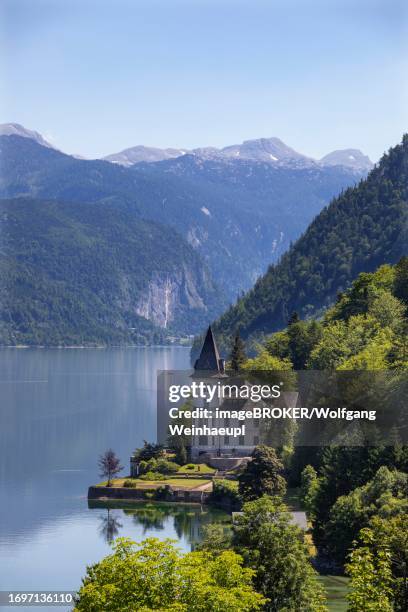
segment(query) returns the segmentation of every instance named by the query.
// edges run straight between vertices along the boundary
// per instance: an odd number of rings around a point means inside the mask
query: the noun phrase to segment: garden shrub
[[[161,486],[157,488],[154,492],[153,498],[156,500],[161,500],[163,501],[168,500],[173,498],[173,494],[169,485],[166,484]]]
[[[213,490],[210,497],[210,503],[228,505],[232,508],[239,508],[242,503],[242,499],[238,491],[237,481],[221,480],[213,479]]]
[[[140,476],[141,481],[142,480],[154,480],[152,481],[164,480],[166,479],[165,475],[161,474],[162,473],[149,471],[148,472]]]
[[[137,481],[132,479],[126,479],[123,484],[123,487],[130,488],[136,488],[137,486]]]
[[[157,459],[153,458],[148,461],[141,461],[139,464],[139,474],[142,475],[146,474],[150,472],[164,474],[173,474],[178,472],[179,466],[175,462],[167,460],[163,458]]]

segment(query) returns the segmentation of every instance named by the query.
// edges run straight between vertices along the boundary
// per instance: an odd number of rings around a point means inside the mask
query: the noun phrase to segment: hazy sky
[[[249,138],[276,136],[303,153],[318,157],[336,148],[359,147],[375,160],[408,130],[408,2],[401,0],[1,0],[1,95],[0,122],[17,122],[41,132],[62,150],[97,157],[137,144],[185,147],[233,144]]]

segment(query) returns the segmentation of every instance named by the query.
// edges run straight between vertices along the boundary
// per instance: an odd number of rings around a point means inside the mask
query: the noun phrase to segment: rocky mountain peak
[[[336,150],[328,154],[321,159],[320,164],[327,166],[346,166],[358,171],[367,171],[367,172],[373,168],[373,164],[369,157],[365,155],[358,149],[345,149],[343,150]]]
[[[292,161],[307,161],[312,162],[313,160],[299,153],[290,147],[286,145],[283,141],[276,137],[264,138],[243,141],[243,144],[229,146],[222,149],[221,154],[227,157],[237,157],[245,159],[249,159],[273,163]]]
[[[51,148],[55,148],[46,140],[45,140],[41,134],[33,130],[29,130],[20,124],[16,123],[7,123],[3,124],[0,124],[0,136],[18,136],[27,138],[31,139],[35,141],[39,144],[46,147]]]

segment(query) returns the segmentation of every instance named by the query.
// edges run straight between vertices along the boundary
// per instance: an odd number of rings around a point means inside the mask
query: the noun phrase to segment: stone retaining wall
[[[138,489],[123,487],[113,487],[91,486],[88,490],[88,499],[91,500],[114,499],[121,500],[146,500],[144,493],[149,490],[151,492],[155,489]],[[211,492],[196,490],[184,490],[170,489],[171,495],[168,501],[202,503],[206,503]]]

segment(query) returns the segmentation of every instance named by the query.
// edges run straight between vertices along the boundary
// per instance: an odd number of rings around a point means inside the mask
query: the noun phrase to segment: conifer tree
[[[293,311],[288,320],[288,326],[290,326],[293,324],[298,323],[300,319],[298,313],[295,311]]]
[[[245,345],[238,331],[235,336],[233,347],[230,356],[230,367],[233,372],[237,372],[241,370],[243,366],[247,359],[245,349]]]

